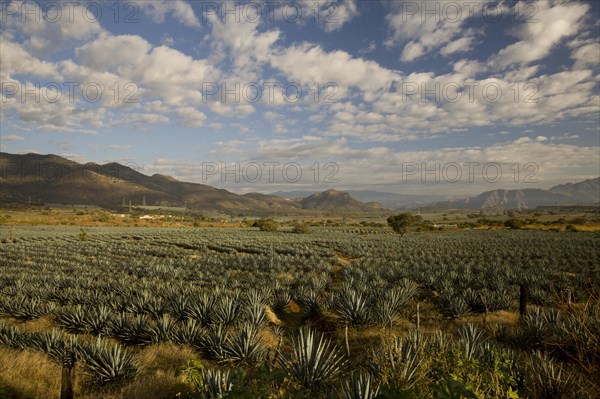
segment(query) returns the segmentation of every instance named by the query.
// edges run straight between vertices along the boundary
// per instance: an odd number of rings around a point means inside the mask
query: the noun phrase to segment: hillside
[[[447,197],[442,195],[420,194],[401,194],[368,190],[343,190],[354,198],[362,202],[376,202],[389,209],[408,209],[447,199]],[[270,194],[291,199],[305,198],[316,193],[316,191],[277,191]]]
[[[475,197],[439,202],[430,205],[431,208],[454,209],[479,209],[492,208],[515,209],[530,209],[544,205],[561,205],[596,204],[600,202],[600,178],[595,178],[576,183],[569,183],[560,185],[553,187],[548,190],[538,189],[502,190],[501,189],[485,192]]]
[[[385,210],[380,204],[372,202],[366,203],[361,202],[353,198],[350,194],[333,189],[328,190],[320,193],[316,193],[305,198],[297,200],[301,205],[305,209],[324,211],[332,211],[338,209],[344,209],[345,212],[371,212]]]
[[[101,165],[93,163],[82,164],[54,155],[27,154],[23,155],[0,153],[0,203],[24,203],[31,202],[77,204],[90,204],[110,208],[116,208],[131,201],[133,205],[138,206],[144,203],[149,206],[179,207],[186,206],[192,209],[214,211],[230,214],[245,214],[264,215],[276,213],[298,214],[309,211],[354,212],[387,212],[381,206],[361,203],[348,195],[339,195],[335,201],[328,195],[303,203],[275,196],[256,193],[241,195],[202,184],[181,182],[171,177],[159,174],[147,176],[125,165],[110,163]]]

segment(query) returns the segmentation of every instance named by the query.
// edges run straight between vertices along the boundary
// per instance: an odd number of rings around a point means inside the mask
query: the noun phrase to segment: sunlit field
[[[0,396],[20,398],[59,397],[62,363],[72,353],[75,398],[172,398],[179,393],[184,397],[271,398],[375,398],[399,398],[456,397],[501,398],[598,397],[600,370],[600,307],[600,237],[597,233],[495,230],[408,233],[402,238],[387,227],[339,228],[315,227],[310,234],[262,232],[252,228],[212,228],[26,227],[2,227],[0,250]],[[526,314],[519,315],[521,286],[527,288]]]

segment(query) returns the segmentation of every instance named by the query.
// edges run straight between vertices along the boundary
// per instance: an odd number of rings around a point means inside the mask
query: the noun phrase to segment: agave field
[[[180,228],[145,228],[3,227],[0,237],[0,344],[6,357],[25,352],[40,353],[60,365],[72,361],[75,365],[76,397],[133,397],[123,393],[154,366],[142,363],[139,353],[158,344],[189,348],[190,357],[180,365],[173,388],[181,397],[209,398],[598,398],[600,389],[600,234],[590,233],[497,230],[411,233],[401,237],[387,228],[351,229],[318,227],[309,234],[260,232],[256,229]],[[527,299],[526,313],[519,315],[520,295]],[[174,397],[157,391],[153,397]]]

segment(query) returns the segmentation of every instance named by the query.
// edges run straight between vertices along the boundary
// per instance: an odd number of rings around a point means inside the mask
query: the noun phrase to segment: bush
[[[305,223],[300,223],[293,226],[292,232],[298,234],[310,234],[312,230],[311,229],[309,225]]]
[[[254,227],[258,227],[261,231],[277,231],[279,227],[279,223],[271,219],[260,219],[262,220],[255,221],[252,226]]]
[[[516,219],[509,219],[504,222],[504,226],[509,228],[512,229],[520,229],[523,225],[523,224],[520,220]]]

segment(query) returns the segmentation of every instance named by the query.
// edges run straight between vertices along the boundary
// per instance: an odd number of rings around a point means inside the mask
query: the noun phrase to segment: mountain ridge
[[[0,192],[0,202],[28,202],[33,197],[35,202],[38,198],[46,203],[87,203],[108,208],[116,208],[131,201],[140,204],[168,207],[182,207],[206,211],[215,211],[227,214],[240,214],[269,215],[275,213],[304,214],[308,212],[325,211],[339,213],[362,212],[382,214],[391,212],[377,204],[364,204],[347,195],[334,204],[328,194],[321,198],[323,202],[327,201],[327,206],[315,201],[310,202],[294,201],[271,195],[256,193],[240,195],[221,189],[202,184],[179,181],[172,177],[156,173],[150,177],[128,166],[114,162],[103,164],[89,163],[83,164],[52,154],[43,155],[31,153],[22,155],[0,152],[0,181],[2,185]]]

